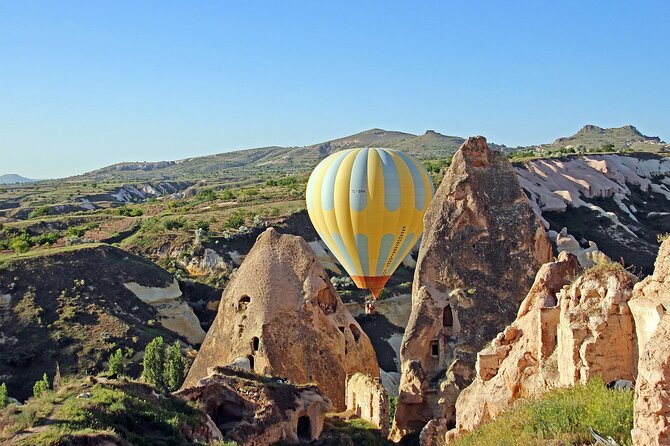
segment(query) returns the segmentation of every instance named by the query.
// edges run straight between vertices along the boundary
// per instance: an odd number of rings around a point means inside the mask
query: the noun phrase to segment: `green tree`
[[[0,386],[0,409],[4,409],[8,404],[8,393],[7,388],[5,383],[3,382]]]
[[[165,388],[163,379],[164,373],[165,353],[164,340],[160,336],[153,339],[146,347],[143,362],[143,377],[146,382],[160,388]]]
[[[118,376],[123,374],[125,370],[125,367],[122,350],[119,348],[109,357],[109,373]]]
[[[34,385],[33,388],[33,393],[36,398],[38,398],[47,391],[50,389],[48,378],[46,373],[44,373],[42,379],[37,381]]]
[[[169,391],[175,391],[179,389],[183,382],[185,377],[185,366],[179,342],[176,342],[167,348],[165,368],[164,369],[164,383]]]

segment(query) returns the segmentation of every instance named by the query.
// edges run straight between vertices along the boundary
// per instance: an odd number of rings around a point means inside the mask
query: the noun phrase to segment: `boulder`
[[[231,440],[240,445],[266,446],[282,441],[289,443],[308,442],[318,439],[323,429],[325,416],[332,408],[332,402],[314,385],[300,386],[291,384],[274,377],[262,377],[250,372],[224,367],[217,367],[210,370],[210,375],[200,380],[193,386],[180,390],[176,395],[187,400],[197,402],[208,415],[226,440]]]
[[[224,292],[217,315],[189,372],[183,387],[192,386],[208,375],[208,368],[244,362],[256,373],[280,376],[300,384],[315,383],[332,401],[336,410],[345,410],[346,377],[357,372],[379,377],[379,368],[372,345],[360,326],[345,307],[311,248],[301,237],[279,234],[272,227],[260,235]]]
[[[401,346],[402,377],[392,437],[396,439],[411,431],[420,430],[430,419],[445,417],[453,424],[456,396],[472,381],[477,352],[499,331],[512,322],[520,304],[533,282],[537,269],[552,258],[552,249],[542,225],[537,219],[510,163],[503,153],[489,150],[484,137],[468,138],[454,156],[450,167],[424,217],[424,234],[419,251],[412,292],[412,311]]]

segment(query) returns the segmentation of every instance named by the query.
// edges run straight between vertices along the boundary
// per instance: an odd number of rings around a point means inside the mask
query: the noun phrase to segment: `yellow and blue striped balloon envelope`
[[[392,274],[419,239],[423,230],[423,216],[433,196],[434,191],[431,178],[421,163],[412,157],[398,150],[379,148],[357,148],[334,153],[319,163],[312,173],[307,184],[306,199],[309,216],[318,234],[349,274],[359,288],[368,288],[376,298]]]

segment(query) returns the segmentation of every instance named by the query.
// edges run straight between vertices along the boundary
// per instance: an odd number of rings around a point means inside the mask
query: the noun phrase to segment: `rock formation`
[[[283,440],[292,443],[313,441],[319,437],[323,429],[325,414],[332,409],[332,402],[314,385],[298,386],[286,383],[280,379],[260,376],[237,369],[221,368],[213,368],[210,375],[198,381],[196,385],[181,390],[175,394],[182,398],[200,403],[206,412],[227,440],[231,440],[241,445],[267,446]]]
[[[638,374],[636,384],[634,427],[632,434],[633,444],[637,446],[653,446],[670,444],[670,426],[668,422],[670,418],[670,318],[667,313],[670,303],[670,241],[666,240],[662,244],[655,265],[654,274],[636,285],[634,292],[634,299],[629,302],[635,319],[639,351]]]
[[[144,286],[134,282],[123,283],[125,287],[136,295],[139,299],[155,308],[160,316],[159,320],[162,326],[186,338],[190,343],[195,344],[202,343],[205,337],[205,333],[201,326],[199,321],[193,310],[184,300],[178,283],[175,278],[169,287],[158,287]]]
[[[393,435],[396,439],[411,431],[421,429],[430,419],[445,417],[453,422],[455,401],[459,391],[467,386],[473,378],[476,353],[499,331],[513,320],[521,301],[532,284],[537,269],[552,258],[552,250],[544,230],[532,210],[511,164],[501,152],[490,151],[483,137],[469,138],[454,156],[450,167],[424,218],[424,234],[419,253],[412,291],[412,312],[401,346],[402,375]]]
[[[215,322],[210,329],[183,386],[192,386],[208,374],[207,368],[232,364],[245,365],[259,374],[269,374],[287,378],[296,383],[316,383],[333,402],[336,410],[344,410],[346,377],[358,371],[378,378],[379,369],[374,350],[367,336],[343,304],[308,244],[300,237],[280,234],[271,228],[261,234],[223,294]]]
[[[616,264],[595,268],[574,279],[580,268],[576,257],[568,253],[561,253],[557,262],[547,263],[540,269],[531,290],[521,306],[515,321],[504,329],[489,345],[479,353],[476,367],[477,377],[469,387],[462,391],[456,404],[456,429],[448,434],[449,439],[459,433],[472,430],[508,409],[517,399],[542,393],[550,388],[586,383],[595,376],[599,376],[607,383],[622,379],[633,381],[636,373],[636,352],[633,318],[626,302],[631,298],[635,277]]]
[[[347,408],[354,413],[356,417],[360,418],[369,422],[379,428],[383,436],[389,435],[389,418],[390,402],[388,394],[379,378],[374,378],[360,373],[356,373],[348,378],[346,391],[347,397]]]
[[[556,235],[553,240],[559,253],[566,252],[575,255],[583,268],[589,268],[599,263],[604,263],[610,260],[605,254],[601,252],[593,241],[589,241],[589,248],[583,248],[577,240],[572,235],[567,232],[567,228],[564,227],[559,233],[555,233]],[[548,231],[548,233],[554,231]]]

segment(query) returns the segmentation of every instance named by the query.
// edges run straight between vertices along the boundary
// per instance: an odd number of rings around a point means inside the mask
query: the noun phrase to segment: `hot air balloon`
[[[423,230],[423,216],[433,196],[434,191],[431,178],[421,163],[412,157],[398,150],[379,148],[355,148],[334,153],[320,162],[312,173],[307,184],[306,199],[309,216],[318,234],[333,254],[337,258],[359,288],[368,288],[376,299],[389,278],[419,239]]]

